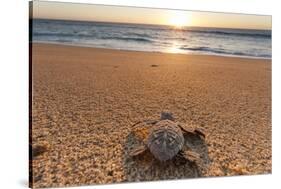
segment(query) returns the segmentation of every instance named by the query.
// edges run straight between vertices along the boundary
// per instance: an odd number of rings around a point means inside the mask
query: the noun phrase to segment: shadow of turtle
[[[198,135],[197,135],[190,133],[184,133],[185,142],[185,146],[186,146],[192,149],[192,150],[200,155],[200,159],[201,159],[204,166],[199,168],[198,167],[201,176],[204,176],[208,168],[209,163],[210,165],[210,160],[208,154],[208,147],[205,140],[203,139]]]
[[[193,163],[185,159],[179,155],[177,155],[172,159],[165,162],[161,162],[155,158],[148,150],[142,154],[138,156],[134,157],[129,157],[129,152],[135,147],[141,145],[144,141],[140,141],[132,132],[127,137],[126,142],[123,147],[124,151],[123,160],[123,168],[126,179],[127,182],[148,181],[167,180],[178,179],[193,178],[202,177],[204,172],[200,167]],[[205,163],[208,164],[209,160],[208,155],[208,150],[206,145],[204,141],[199,136],[188,134],[183,137],[185,137],[186,144],[196,152],[199,153]]]

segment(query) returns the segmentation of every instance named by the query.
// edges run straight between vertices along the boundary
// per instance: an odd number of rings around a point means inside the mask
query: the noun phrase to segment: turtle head
[[[169,120],[174,121],[175,119],[172,113],[168,111],[163,111],[162,110],[160,119],[163,120]]]

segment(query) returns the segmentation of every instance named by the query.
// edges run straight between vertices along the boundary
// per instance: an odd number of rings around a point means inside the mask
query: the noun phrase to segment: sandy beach
[[[166,110],[172,111],[178,121],[188,124],[197,125],[205,130],[210,163],[207,171],[201,177],[239,175],[266,174],[271,173],[271,73],[271,59],[254,59],[205,55],[190,55],[127,51],[33,43],[32,62],[32,90],[32,145],[38,152],[32,161],[33,187],[53,187],[140,181],[149,180],[190,178],[197,177],[184,168],[171,167],[165,172],[155,172],[149,175],[143,173],[128,157],[126,149],[129,134],[134,123],[147,119],[157,119],[161,111]],[[173,178],[169,172],[173,172]]]

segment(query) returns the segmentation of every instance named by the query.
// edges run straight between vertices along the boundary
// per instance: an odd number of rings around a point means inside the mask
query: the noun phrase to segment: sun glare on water
[[[173,13],[170,17],[168,21],[168,24],[175,27],[175,28],[179,29],[185,26],[191,25],[190,24],[190,22],[191,20],[189,15],[184,13],[185,12],[175,12],[177,13]]]

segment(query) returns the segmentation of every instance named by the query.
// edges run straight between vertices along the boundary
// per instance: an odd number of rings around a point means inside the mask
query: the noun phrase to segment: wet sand
[[[203,55],[187,55],[140,52],[44,44],[33,44],[33,51],[32,75],[33,79],[32,126],[32,143],[35,154],[32,162],[34,187],[52,187],[139,181],[148,180],[191,178],[196,176],[185,168],[170,167],[166,172],[157,172],[157,167],[149,176],[142,174],[139,168],[151,165],[141,165],[128,158],[127,152],[128,138],[133,123],[146,119],[157,119],[162,110],[171,110],[178,121],[195,125],[204,129],[206,133],[206,141],[210,163],[208,169],[201,176],[205,177],[216,176],[264,174],[271,173],[271,60],[253,59]]]

